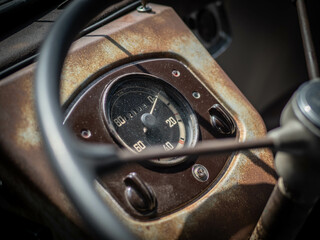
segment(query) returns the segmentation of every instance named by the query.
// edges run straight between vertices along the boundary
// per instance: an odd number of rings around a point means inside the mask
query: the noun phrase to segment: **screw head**
[[[92,135],[90,130],[84,129],[81,131],[81,136],[86,139],[90,138],[91,136]]]
[[[178,70],[174,70],[173,69],[172,74],[174,77],[179,77],[180,76],[180,72]]]
[[[197,180],[201,182],[204,182],[208,180],[209,178],[209,173],[208,171],[203,165],[199,164],[195,164],[192,168],[192,173],[193,175],[196,179]]]
[[[192,95],[195,99],[199,99],[201,96],[199,92],[194,91],[192,94]]]

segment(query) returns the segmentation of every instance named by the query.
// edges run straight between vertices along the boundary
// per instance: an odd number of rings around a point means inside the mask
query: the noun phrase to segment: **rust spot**
[[[0,114],[0,143],[3,150],[8,156],[3,163],[4,165],[8,161],[13,164],[20,174],[29,181],[27,186],[29,191],[33,191],[34,187],[40,190],[48,200],[64,212],[64,214],[74,221],[82,224],[73,207],[70,203],[52,171],[48,161],[47,160],[42,145],[41,137],[38,128],[34,106],[34,94],[33,90],[34,64],[16,73],[1,81],[0,90],[0,108],[4,114]],[[23,191],[26,196],[29,196],[27,189],[21,189],[20,185],[15,186],[19,191]],[[13,185],[19,182],[14,180]],[[15,178],[21,178],[18,174]],[[10,179],[11,175],[6,177]]]
[[[15,137],[16,135],[16,140],[15,140],[20,147],[30,148],[31,147],[39,147],[40,143],[40,135],[36,121],[35,112],[33,103],[34,101],[33,86],[31,81],[24,81],[21,87],[21,95],[24,99],[19,100],[25,102],[30,103],[28,104],[24,105],[20,112],[23,123],[18,126],[15,130],[16,130]]]

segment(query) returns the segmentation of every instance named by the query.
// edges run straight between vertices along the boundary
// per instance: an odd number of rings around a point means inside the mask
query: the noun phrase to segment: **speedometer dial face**
[[[186,146],[194,146],[198,138],[198,125],[196,117],[192,109],[185,98],[173,87],[164,81],[147,75],[129,75],[113,82],[106,90],[103,99],[104,116],[108,129],[117,142],[136,153],[142,152],[152,146],[162,146],[163,150],[168,151],[182,148]],[[151,160],[152,163],[163,165],[174,165],[184,161],[185,157],[158,159]]]

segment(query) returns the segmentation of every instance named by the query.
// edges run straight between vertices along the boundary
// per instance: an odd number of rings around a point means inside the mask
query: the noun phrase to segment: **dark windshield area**
[[[0,0],[0,15],[1,27],[0,40],[26,26],[36,19],[47,13],[54,8],[55,8],[64,2],[64,0],[45,0],[47,1],[39,0]]]

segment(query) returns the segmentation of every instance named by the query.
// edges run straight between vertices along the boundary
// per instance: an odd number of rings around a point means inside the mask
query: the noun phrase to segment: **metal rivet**
[[[209,173],[208,171],[203,165],[199,164],[195,164],[192,168],[192,173],[193,175],[198,181],[203,182],[207,181],[209,178]]]
[[[90,130],[84,129],[81,131],[81,136],[86,139],[90,138],[91,136],[92,135]]]
[[[201,95],[200,94],[200,93],[195,91],[195,92],[192,93],[192,96],[197,99],[199,99]]]
[[[172,74],[174,77],[179,77],[180,76],[180,72],[178,70],[174,70],[173,69]]]

